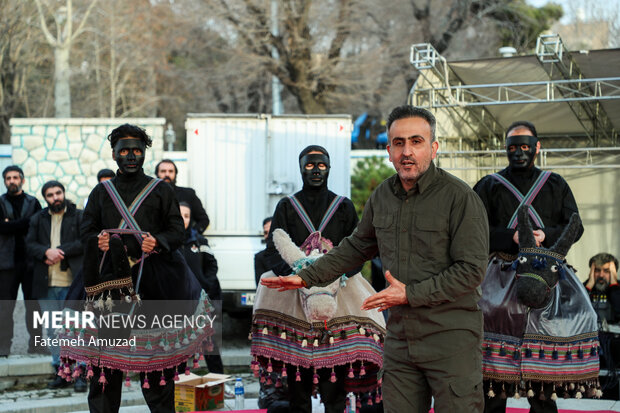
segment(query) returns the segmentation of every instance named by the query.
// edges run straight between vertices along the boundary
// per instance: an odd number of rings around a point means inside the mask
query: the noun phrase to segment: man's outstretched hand
[[[299,276],[295,275],[291,275],[287,276],[283,276],[267,277],[261,279],[261,284],[269,288],[278,289],[278,291],[283,291],[301,288],[305,286],[303,280]]]
[[[361,309],[364,310],[370,310],[375,308],[379,311],[383,311],[391,307],[399,305],[408,304],[408,300],[406,294],[406,285],[392,276],[389,270],[385,272],[385,278],[389,285],[386,289],[367,298],[363,303]]]

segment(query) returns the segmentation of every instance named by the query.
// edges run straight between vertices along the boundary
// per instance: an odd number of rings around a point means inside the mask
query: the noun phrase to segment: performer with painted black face
[[[353,203],[348,198],[339,196],[329,190],[327,184],[330,167],[330,158],[326,149],[317,145],[311,145],[302,150],[299,156],[299,163],[303,184],[302,190],[289,197],[282,198],[276,207],[271,224],[264,259],[267,267],[277,275],[287,275],[291,273],[291,268],[280,256],[274,245],[273,238],[273,231],[278,228],[283,229],[297,246],[302,246],[311,233],[319,231],[321,237],[328,240],[335,246],[344,238],[352,233],[357,224],[358,220]],[[346,394],[344,390],[344,378],[347,374],[345,365],[334,368],[338,380],[330,381],[332,369],[318,369],[318,388],[327,413],[340,413],[344,410]],[[288,379],[290,407],[290,412],[308,413],[312,412],[311,396],[313,385],[313,370],[306,368],[300,368],[301,381],[297,381],[296,368],[289,366]],[[346,274],[351,276],[359,272],[358,268]]]
[[[509,166],[498,172],[484,177],[473,187],[484,203],[488,216],[490,233],[490,262],[483,285],[483,302],[489,295],[499,295],[500,291],[490,291],[488,286],[492,280],[504,274],[519,252],[519,242],[517,229],[517,211],[520,204],[531,205],[529,213],[536,245],[548,248],[552,247],[560,237],[572,214],[579,212],[571,190],[565,180],[558,174],[535,167],[534,162],[541,146],[535,126],[528,121],[517,121],[509,126],[506,133],[506,150]],[[490,353],[483,356],[483,374],[485,378],[485,412],[504,412],[506,408],[506,394],[510,397],[519,390],[504,377],[497,376],[484,369],[493,365],[493,359],[485,359]],[[545,384],[543,388],[534,388],[535,397],[528,397],[531,407],[531,412],[557,412],[556,402],[551,399],[553,390],[551,384]],[[503,321],[503,331],[495,331],[495,321],[485,313],[485,340],[483,347],[488,348],[492,346],[487,340],[487,333],[502,334],[519,337],[523,332],[518,318]],[[580,238],[584,227],[580,226],[575,242]]]
[[[142,168],[146,150],[153,143],[144,130],[134,125],[124,124],[113,130],[108,137],[112,148],[112,155],[118,166],[117,175],[109,181],[98,184],[91,193],[83,217],[81,228],[82,243],[87,246],[95,236],[100,253],[96,260],[101,259],[103,252],[110,250],[111,236],[106,230],[119,228],[119,224],[128,220],[126,213],[133,214],[136,225],[142,233],[138,238],[134,233],[120,234],[131,266],[134,286],[138,289],[136,279],[140,266],[135,263],[143,259],[143,268],[138,292],[142,300],[197,300],[200,295],[200,285],[188,269],[184,259],[177,250],[184,242],[184,226],[175,194],[171,187],[160,180],[145,175]],[[93,364],[94,376],[103,378],[91,380],[88,399],[90,412],[114,412],[119,410],[123,375],[120,370],[112,368],[101,369]],[[174,412],[174,375],[177,368],[161,367],[167,362],[163,360],[160,370],[146,374],[141,369],[141,381],[143,394],[151,411],[164,412]],[[105,258],[101,274],[110,272],[111,260]],[[84,281],[88,291],[90,274],[85,266]],[[126,210],[118,206],[120,199],[127,206]],[[94,258],[85,256],[85,262]]]

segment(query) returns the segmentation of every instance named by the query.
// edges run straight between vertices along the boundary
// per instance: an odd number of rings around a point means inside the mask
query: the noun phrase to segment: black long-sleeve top
[[[185,187],[180,187],[175,185],[173,188],[179,202],[185,202],[191,207],[191,220],[195,229],[202,234],[206,229],[210,222],[209,218],[203,206],[194,189]]]
[[[26,260],[27,256],[25,238],[28,232],[30,219],[34,214],[42,209],[40,203],[36,200],[32,203],[31,210],[26,212],[22,217],[22,209],[27,195],[23,191],[20,195],[12,196],[7,194],[6,198],[12,207],[15,218],[13,220],[5,221],[6,217],[4,212],[4,208],[0,208],[0,235],[15,237],[14,261],[18,262],[22,262]]]
[[[266,266],[278,275],[290,275],[292,270],[280,256],[273,242],[272,235],[275,228],[280,228],[287,232],[296,246],[301,246],[310,233],[303,223],[289,199],[285,197],[279,201],[274,212],[269,235],[267,241],[267,248],[263,256]],[[358,218],[353,203],[346,197],[337,209],[321,235],[332,242],[335,247],[346,237],[352,233],[358,222]],[[295,195],[306,211],[315,228],[319,227],[321,220],[332,201],[338,195],[323,187],[319,189],[310,188],[299,191]],[[360,270],[356,269],[352,275]]]
[[[182,245],[184,238],[184,225],[180,213],[177,199],[171,186],[160,182],[144,201],[134,216],[142,231],[148,231],[157,241],[156,251],[169,252],[174,251]],[[104,187],[100,182],[91,192],[83,216],[80,233],[83,245],[87,245],[87,241],[91,236],[95,236],[105,229],[117,228],[121,220],[121,216]],[[137,195],[152,178],[142,172],[126,177],[122,174],[118,174],[112,181],[121,197],[128,207]],[[129,255],[134,258],[139,258],[141,254],[141,247],[133,235],[122,235],[125,244]]]
[[[506,228],[519,204],[517,198],[501,183],[490,175],[481,179],[473,188],[482,200],[486,209],[489,221],[490,235],[490,252],[502,252],[514,255],[518,254],[518,245],[512,240],[516,229]],[[570,187],[560,175],[552,173],[532,203],[532,205],[543,221],[545,237],[542,246],[549,249],[559,238],[573,213],[578,213],[578,208]],[[508,167],[498,173],[507,179],[525,196],[542,171],[535,167],[523,172],[517,172]],[[583,235],[583,225],[580,230],[575,242]],[[532,221],[533,230],[539,229]]]

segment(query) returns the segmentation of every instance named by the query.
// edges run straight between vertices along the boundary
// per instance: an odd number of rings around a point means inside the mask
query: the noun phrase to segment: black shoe
[[[68,382],[64,379],[61,377],[57,375],[53,380],[48,383],[47,387],[50,389],[59,389],[64,388],[70,385],[70,382]]]
[[[85,379],[81,376],[78,376],[74,384],[74,391],[79,393],[84,392],[86,392],[87,388],[87,384]]]

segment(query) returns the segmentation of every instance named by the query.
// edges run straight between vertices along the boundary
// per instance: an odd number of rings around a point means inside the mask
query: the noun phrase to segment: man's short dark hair
[[[512,123],[506,130],[506,134],[505,137],[507,138],[510,131],[517,128],[523,128],[527,129],[531,132],[534,137],[537,137],[537,132],[535,126],[531,123],[532,122],[520,120],[522,121],[517,121]]]
[[[142,140],[147,148],[152,146],[152,141],[144,129],[132,124],[124,124],[112,130],[107,139],[111,142],[110,143],[113,150],[116,144],[121,138],[125,138],[129,137],[136,138]]]
[[[593,263],[597,266],[601,266],[609,262],[614,262],[617,271],[618,269],[618,259],[614,256],[612,254],[606,253],[600,253],[590,258],[588,265],[588,267],[591,267]]]
[[[269,216],[271,217],[268,217],[263,220],[263,224],[262,224],[263,226],[272,221],[273,217]]]
[[[97,181],[100,182],[102,178],[114,178],[115,176],[115,172],[110,169],[106,169],[108,168],[100,170],[97,174]]]
[[[21,179],[24,179],[24,173],[22,169],[19,166],[15,165],[10,165],[5,168],[2,173],[3,179],[3,181],[6,177],[6,175],[8,172],[12,172],[14,171],[19,173]]]
[[[41,191],[43,197],[45,198],[46,191],[51,188],[57,187],[61,188],[62,192],[65,193],[65,188],[63,184],[58,181],[54,180],[52,180],[47,182],[42,186]]]
[[[179,202],[179,207],[183,206],[184,207],[188,208],[191,212],[191,208],[190,204],[184,201],[180,201],[182,202]]]
[[[176,164],[170,159],[163,159],[159,162],[158,162],[155,168],[155,175],[159,174],[158,173],[159,168],[162,163],[169,163],[173,165],[175,171],[175,175],[178,175],[178,170]]]
[[[436,117],[428,110],[410,105],[402,105],[393,109],[389,115],[387,121],[386,128],[390,141],[389,133],[389,129],[394,122],[401,119],[410,118],[421,118],[427,121],[431,130],[431,142],[436,141]]]

